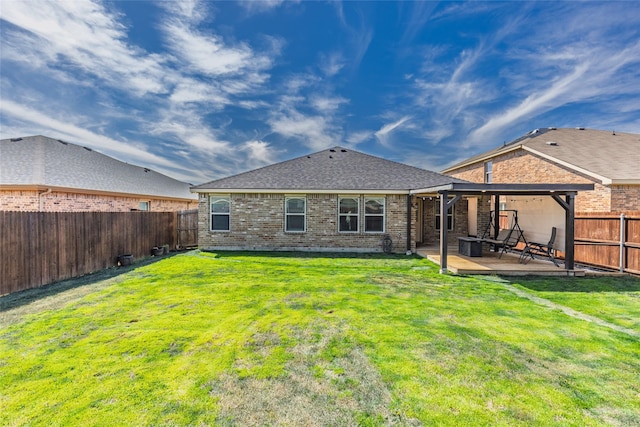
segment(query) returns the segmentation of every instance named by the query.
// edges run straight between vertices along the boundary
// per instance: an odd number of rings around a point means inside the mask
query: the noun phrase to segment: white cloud
[[[251,13],[256,13],[268,11],[279,7],[286,2],[283,0],[247,0],[239,2],[239,5],[243,7]],[[295,3],[291,0],[288,2]],[[297,1],[294,2],[297,3]]]
[[[173,91],[169,99],[173,102],[180,103],[197,102],[215,105],[219,108],[231,103],[227,96],[222,93],[214,83],[205,83],[199,80],[185,78],[178,82]]]
[[[25,124],[32,124],[38,128],[46,130],[46,135],[50,137],[59,138],[104,152],[109,153],[118,159],[128,159],[140,165],[155,165],[163,169],[179,168],[179,165],[164,158],[148,152],[143,144],[129,141],[119,141],[93,132],[68,122],[70,117],[65,116],[65,121],[60,120],[38,110],[14,102],[10,100],[3,99],[0,105],[0,111],[5,115]],[[19,136],[26,136],[25,133]]]
[[[372,131],[360,131],[356,132],[349,133],[345,140],[351,145],[356,146],[361,143],[374,136],[374,132]]]
[[[288,138],[293,138],[301,140],[306,146],[314,150],[321,150],[334,145],[339,141],[334,131],[324,117],[320,116],[307,116],[294,110],[284,113],[276,113],[269,121],[273,131]]]
[[[164,26],[168,41],[174,53],[186,61],[199,72],[212,76],[241,73],[250,69],[260,69],[270,67],[270,60],[264,56],[256,56],[248,45],[241,43],[231,46],[226,45],[220,36],[211,34],[205,35],[190,27],[186,23],[176,20]]]
[[[390,140],[390,135],[413,117],[410,116],[405,116],[394,122],[386,124],[377,131],[374,134],[381,144],[388,147]]]
[[[340,97],[329,97],[318,95],[312,95],[310,101],[311,106],[321,113],[331,113],[337,110],[342,105],[349,101],[344,98]]]
[[[321,55],[320,60],[320,68],[324,75],[328,77],[332,77],[336,75],[343,69],[346,64],[343,54],[339,52],[335,52],[328,55]]]
[[[246,154],[246,158],[244,162],[246,165],[247,169],[255,169],[267,165],[275,163],[277,154],[270,145],[269,143],[261,140],[251,140],[244,143],[241,148]]]
[[[0,18],[22,29],[24,31],[6,31],[11,43],[3,43],[4,56],[35,68],[49,66],[60,71],[68,62],[73,68],[97,77],[114,87],[125,88],[139,94],[154,93],[163,93],[167,91],[166,81],[168,77],[163,65],[164,59],[158,55],[148,54],[140,49],[126,43],[126,28],[117,20],[118,16],[109,12],[99,3],[78,0],[57,2],[39,1],[18,1],[4,2],[0,12]]]
[[[629,87],[621,77],[628,66],[637,67],[640,63],[640,41],[618,52],[600,47],[577,49],[571,46],[559,52],[553,52],[548,55],[538,55],[537,64],[532,67],[532,75],[536,76],[536,70],[541,69],[540,73],[545,74],[548,69],[553,67],[557,76],[548,84],[545,80],[532,79],[522,89],[530,93],[518,103],[496,113],[483,125],[471,133],[470,143],[481,143],[495,138],[515,123],[524,119],[537,116],[571,103],[586,102],[600,98],[605,101],[614,97],[640,93],[640,88]],[[553,64],[558,56],[563,56],[563,64],[571,64],[571,68],[558,70]]]

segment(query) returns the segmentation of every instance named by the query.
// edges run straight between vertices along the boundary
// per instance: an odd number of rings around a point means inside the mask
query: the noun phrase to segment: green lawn
[[[59,285],[0,300],[0,425],[239,425],[464,425],[547,426],[640,425],[640,338],[571,316],[518,296],[505,287],[505,283],[635,331],[639,330],[640,282],[636,279],[610,278],[606,290],[561,292],[562,287],[582,286],[596,279],[506,279],[439,275],[436,265],[415,257],[216,253],[193,251],[132,269],[119,276],[53,291]]]

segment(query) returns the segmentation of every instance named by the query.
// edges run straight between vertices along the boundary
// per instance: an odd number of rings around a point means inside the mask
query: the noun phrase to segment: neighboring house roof
[[[239,174],[192,187],[193,192],[211,192],[215,191],[232,192],[293,192],[298,193],[310,191],[319,192],[366,192],[370,193],[378,192],[408,194],[411,189],[437,186],[455,182],[467,182],[452,177],[340,147],[335,147],[326,150]]]
[[[189,190],[190,184],[179,181],[149,169],[125,163],[88,148],[43,136],[24,137],[0,140],[0,186],[21,188],[34,186],[48,188],[106,193],[113,193],[171,199],[194,200],[195,196]]]
[[[604,184],[640,184],[640,135],[636,134],[579,128],[541,128],[533,131],[513,141],[495,149],[483,153],[444,169],[442,173],[450,173],[460,168],[479,162],[488,160],[502,154],[515,150],[522,149],[561,165],[599,180]]]

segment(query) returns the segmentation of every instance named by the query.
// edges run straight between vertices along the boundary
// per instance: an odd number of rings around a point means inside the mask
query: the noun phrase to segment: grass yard
[[[518,279],[442,276],[436,265],[417,257],[192,252],[129,269],[126,273],[75,287],[62,284],[0,299],[0,425],[88,426],[93,425],[284,425],[299,426],[386,425],[625,426],[640,425],[640,337],[640,280],[624,278],[590,279]],[[510,286],[627,328],[627,333],[574,317],[513,293]]]

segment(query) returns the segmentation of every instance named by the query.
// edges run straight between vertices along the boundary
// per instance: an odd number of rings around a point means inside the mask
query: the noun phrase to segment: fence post
[[[619,263],[619,271],[624,273],[625,269],[624,261],[625,249],[625,215],[623,212],[620,216],[620,240]]]

